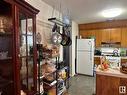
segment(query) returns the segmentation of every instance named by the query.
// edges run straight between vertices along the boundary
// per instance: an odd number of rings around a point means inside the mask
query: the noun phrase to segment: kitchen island
[[[127,95],[127,74],[121,73],[119,69],[118,68],[114,69],[109,68],[108,70],[104,71],[100,70],[99,67],[96,69],[96,95]],[[124,89],[120,88],[122,87],[126,87],[126,89],[122,88]],[[123,90],[123,92],[121,91]]]

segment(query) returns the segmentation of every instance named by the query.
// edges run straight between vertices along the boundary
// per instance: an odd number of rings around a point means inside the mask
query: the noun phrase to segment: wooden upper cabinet
[[[80,34],[82,37],[82,38],[86,38],[90,37],[95,36],[95,30],[82,30],[81,29]]]
[[[111,29],[110,30],[110,42],[121,42],[121,28],[113,28]]]
[[[113,28],[111,29],[102,29],[102,42],[121,42],[121,28]]]
[[[110,42],[110,29],[102,29],[101,32],[101,38],[102,36],[101,42]]]
[[[88,33],[86,32],[88,31],[82,30],[80,32],[80,36],[82,36],[82,38],[87,38]]]
[[[101,42],[102,36],[101,35],[102,33],[100,29],[99,29],[95,31],[96,43],[96,47],[100,47],[101,46]]]
[[[122,34],[121,39],[121,47],[127,47],[127,28],[122,28],[121,36]]]
[[[122,46],[123,47],[127,47],[127,42],[125,40],[127,37],[127,28],[122,28],[124,29],[118,28],[111,28],[109,29],[103,29],[89,30],[81,30],[80,32],[80,36],[81,34],[82,38],[95,37],[96,39],[96,47],[100,47],[102,42],[110,42],[108,43],[117,42],[121,42]],[[121,37],[122,34],[123,37]]]
[[[81,34],[82,38],[95,37],[96,38],[95,43],[96,43],[96,47],[100,47],[101,45],[101,37],[102,39],[101,34],[101,30],[99,29],[97,30],[81,30],[80,32],[80,36]]]
[[[95,30],[89,30],[88,33],[88,35],[86,36],[91,37],[95,37]]]

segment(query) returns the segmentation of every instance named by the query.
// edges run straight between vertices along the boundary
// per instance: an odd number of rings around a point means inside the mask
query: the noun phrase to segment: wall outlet
[[[126,94],[126,86],[119,86],[119,93],[122,94]]]

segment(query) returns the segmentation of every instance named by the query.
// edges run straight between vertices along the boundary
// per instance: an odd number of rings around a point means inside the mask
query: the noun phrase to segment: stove
[[[120,67],[121,62],[120,51],[118,48],[103,48],[101,49],[102,55],[102,56],[106,56],[106,59],[110,62],[110,66],[111,68],[115,68]]]

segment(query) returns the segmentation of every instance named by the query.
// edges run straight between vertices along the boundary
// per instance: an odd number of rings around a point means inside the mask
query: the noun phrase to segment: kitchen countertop
[[[110,76],[123,78],[127,78],[127,74],[121,73],[119,69],[117,68],[118,69],[113,69],[109,68],[108,70],[104,71],[103,71],[98,68],[100,68],[100,64],[96,69],[96,74]]]
[[[127,59],[127,56],[120,56],[122,60],[123,59]],[[94,57],[102,57],[102,55],[94,55]],[[115,57],[115,56],[114,55],[114,57]]]
[[[123,57],[120,58],[122,59],[127,59],[127,56]]]
[[[103,57],[100,55],[94,55],[94,57]]]

